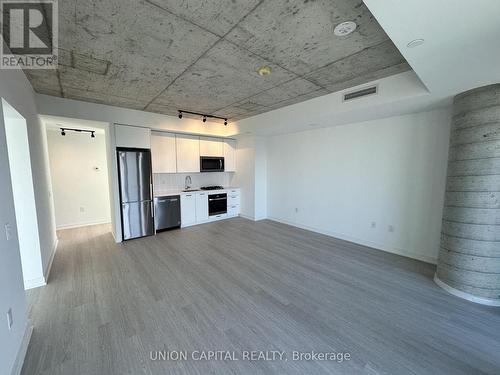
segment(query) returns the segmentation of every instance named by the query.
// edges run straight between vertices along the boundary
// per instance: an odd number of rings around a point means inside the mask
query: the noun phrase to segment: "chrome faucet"
[[[189,175],[185,177],[185,188],[186,190],[190,188],[192,183],[191,177]]]

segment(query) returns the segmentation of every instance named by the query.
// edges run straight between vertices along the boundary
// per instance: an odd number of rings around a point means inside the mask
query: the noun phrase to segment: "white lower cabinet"
[[[228,217],[234,217],[239,215],[240,213],[240,206],[238,205],[232,205],[228,204],[228,214],[227,212]]]
[[[237,216],[240,214],[240,190],[238,189],[232,189],[227,191],[228,197],[228,217],[232,217]]]
[[[209,219],[208,208],[208,193],[204,192],[200,192],[202,193],[196,193],[196,223],[203,223],[208,221]]]
[[[239,216],[240,212],[240,189],[229,189],[225,191],[227,194],[227,213],[217,215],[209,216],[208,199],[209,193],[204,191],[200,192],[186,193],[181,193],[181,227],[185,227],[198,224],[220,220],[226,218]]]
[[[196,224],[196,194],[192,193],[193,194],[181,194],[181,226],[184,227]]]

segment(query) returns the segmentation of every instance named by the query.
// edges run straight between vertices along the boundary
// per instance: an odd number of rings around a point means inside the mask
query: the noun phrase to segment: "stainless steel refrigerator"
[[[117,148],[121,211],[122,231],[124,240],[147,236],[154,234],[154,227],[152,185],[151,155],[149,150],[137,149],[125,149]]]

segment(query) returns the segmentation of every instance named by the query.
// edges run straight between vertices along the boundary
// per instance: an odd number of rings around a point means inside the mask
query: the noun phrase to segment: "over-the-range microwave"
[[[201,156],[200,159],[200,172],[224,172],[224,157],[217,157]]]

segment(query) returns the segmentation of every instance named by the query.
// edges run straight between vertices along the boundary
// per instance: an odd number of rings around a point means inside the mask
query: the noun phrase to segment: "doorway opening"
[[[46,128],[49,162],[52,186],[56,225],[57,230],[102,224],[109,224],[111,220],[107,148],[106,143],[106,133],[108,124],[99,122],[43,116],[42,121]]]

